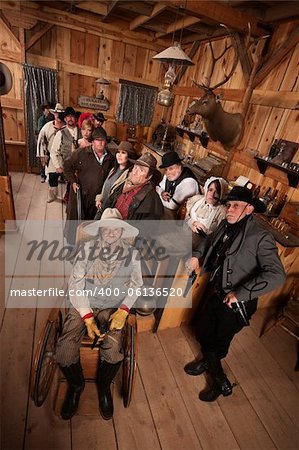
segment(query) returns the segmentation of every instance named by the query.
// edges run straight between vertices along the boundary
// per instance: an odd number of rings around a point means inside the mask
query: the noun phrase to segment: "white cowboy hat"
[[[108,227],[109,228],[123,228],[123,233],[121,237],[122,238],[136,237],[140,231],[123,220],[121,215],[119,211],[115,208],[106,208],[103,213],[100,220],[93,222],[85,227],[83,230],[92,236],[98,236],[100,228]]]
[[[65,111],[64,107],[59,103],[58,102],[55,106],[55,109],[50,109],[50,112],[53,113],[60,113]]]
[[[5,95],[11,90],[12,86],[12,76],[10,71],[8,67],[4,64],[0,62],[0,95]]]

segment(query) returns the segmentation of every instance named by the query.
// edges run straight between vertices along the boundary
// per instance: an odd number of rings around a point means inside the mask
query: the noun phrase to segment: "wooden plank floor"
[[[206,386],[206,376],[188,377],[182,367],[200,351],[189,327],[169,329],[154,334],[150,332],[140,333],[138,337],[139,352],[136,384],[132,404],[127,410],[123,407],[121,395],[121,376],[117,377],[114,387],[115,414],[112,421],[106,422],[95,412],[93,416],[76,415],[71,421],[62,421],[53,411],[57,384],[55,380],[45,404],[39,409],[34,406],[29,395],[30,370],[34,349],[50,309],[34,308],[5,309],[2,297],[0,370],[1,390],[1,449],[52,449],[71,450],[182,449],[297,449],[299,440],[299,404],[298,400],[299,374],[293,370],[296,362],[296,341],[277,326],[258,338],[265,312],[259,309],[252,322],[252,326],[243,330],[235,339],[225,363],[225,369],[229,377],[236,385],[232,396],[226,398],[222,397],[212,404],[204,404],[198,400],[198,392]],[[41,184],[37,175],[13,173],[12,177],[17,219],[63,219],[64,209],[61,203],[46,204],[47,184]],[[42,277],[37,284],[40,288],[47,286],[47,282]],[[4,255],[3,238],[0,238],[0,255]],[[97,404],[96,390],[92,401]],[[41,274],[46,269],[41,267]]]

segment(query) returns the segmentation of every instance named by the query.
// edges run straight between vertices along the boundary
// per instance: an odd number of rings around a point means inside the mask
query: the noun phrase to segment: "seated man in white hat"
[[[184,167],[178,154],[174,151],[166,152],[162,157],[162,164],[158,167],[164,169],[164,175],[160,183],[156,188],[156,190],[159,195],[164,207],[164,218],[169,219],[176,218],[176,214],[174,213],[184,202],[184,201],[200,192],[198,182],[194,174],[188,167]]]
[[[110,386],[120,366],[124,356],[122,346],[122,331],[130,310],[137,298],[136,290],[143,285],[140,260],[137,250],[128,244],[125,239],[137,236],[139,230],[122,220],[121,214],[115,209],[108,208],[103,213],[101,221],[94,221],[83,229],[95,239],[87,242],[78,254],[73,267],[68,286],[69,299],[72,305],[66,318],[61,335],[57,343],[56,358],[61,369],[68,382],[68,391],[61,412],[61,418],[68,420],[77,412],[80,396],[84,388],[84,379],[80,362],[80,345],[86,330],[91,340],[101,335],[99,328],[105,323],[109,323],[109,331],[102,336],[103,340],[101,345],[99,367],[97,382],[100,413],[105,420],[111,419],[113,415],[113,403]],[[84,290],[89,296],[83,295]]]

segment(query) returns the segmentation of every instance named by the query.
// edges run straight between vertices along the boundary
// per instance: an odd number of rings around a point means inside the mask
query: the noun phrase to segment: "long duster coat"
[[[275,289],[285,282],[285,272],[279,257],[277,247],[273,236],[256,222],[251,215],[246,222],[244,233],[239,233],[226,253],[223,264],[222,288],[225,293],[234,292],[238,301],[246,302],[253,298],[263,295]],[[198,259],[203,258],[202,273],[208,272],[209,268],[209,258],[218,242],[223,237],[226,230],[226,220],[223,220],[215,231],[204,240],[193,254]]]
[[[81,220],[90,220],[94,219],[96,213],[95,198],[97,194],[101,193],[104,182],[108,175],[114,163],[114,158],[112,154],[106,150],[106,154],[101,164],[96,158],[91,146],[86,148],[80,148],[71,154],[71,156],[64,161],[64,173],[67,180],[71,183],[78,183],[80,187],[81,199]],[[65,230],[65,235],[70,243],[74,240],[74,231],[69,233],[70,221],[78,221],[77,206],[77,196],[71,187],[69,201],[67,207],[67,222]]]

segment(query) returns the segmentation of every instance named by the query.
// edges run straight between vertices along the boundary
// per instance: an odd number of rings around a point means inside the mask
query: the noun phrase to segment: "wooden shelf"
[[[207,134],[203,132],[199,133],[194,132],[178,126],[177,125],[176,130],[177,132],[180,137],[184,137],[182,136],[186,133],[191,141],[192,142],[194,142],[195,138],[198,137],[200,141],[202,146],[205,148],[207,148],[209,140],[209,138]]]
[[[281,171],[286,173],[288,178],[290,188],[291,187],[296,188],[298,184],[299,176],[299,172],[296,171],[280,165],[275,163],[270,160],[266,160],[262,158],[255,156],[255,159],[257,163],[259,170],[261,174],[265,174],[267,168],[269,167],[273,167]]]

